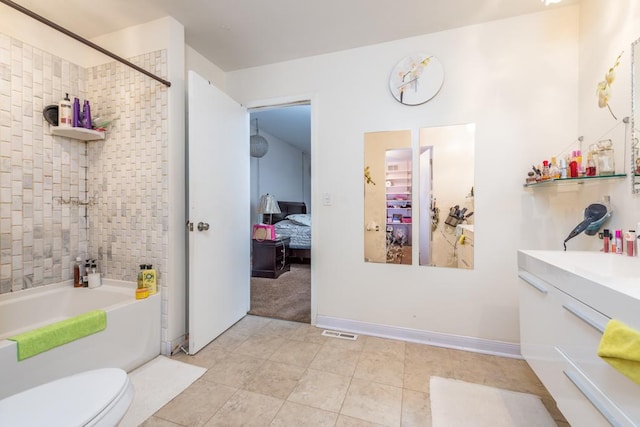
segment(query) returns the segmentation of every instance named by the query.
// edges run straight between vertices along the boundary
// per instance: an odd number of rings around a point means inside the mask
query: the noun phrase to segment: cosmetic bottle
[[[550,171],[550,175],[551,179],[559,179],[561,176],[560,168],[559,168],[556,160],[556,156],[551,158]]]
[[[59,101],[58,110],[58,127],[72,127],[72,105],[67,92],[64,99]]]
[[[629,230],[625,235],[625,244],[626,252],[627,256],[634,256],[635,254],[634,248],[635,238],[635,231],[633,230]]]
[[[84,102],[82,114],[82,125],[83,127],[88,129],[92,129],[92,121],[90,109],[90,104],[88,100],[85,100]]]
[[[79,287],[83,287],[82,274],[82,265],[81,258],[77,256],[74,265],[74,287],[78,288]]]
[[[586,176],[595,176],[596,174],[596,165],[591,152],[590,151],[587,155],[587,159]]]
[[[97,263],[95,259],[92,259],[91,262],[90,272],[88,275],[88,287],[91,288],[95,288],[101,286],[101,276],[97,269]]]
[[[547,160],[543,160],[543,165],[541,173],[541,178],[544,182],[545,181],[550,179],[550,174],[549,163]]]
[[[575,155],[575,160],[577,164],[578,174],[579,176],[583,175],[584,169],[582,163],[582,157],[581,150],[576,150]]]
[[[80,104],[79,98],[75,97],[77,98],[74,98],[73,107],[72,127],[80,127],[81,123]]]
[[[622,232],[622,230],[616,230],[615,233],[615,237],[616,251],[615,249],[616,254],[622,254],[623,252]]]
[[[603,250],[606,254],[607,253],[609,252],[610,244],[610,233],[609,229],[604,229],[603,232]]]
[[[577,161],[573,160],[569,163],[570,175],[570,177],[573,178],[577,178],[578,176],[578,169],[579,167]]]
[[[567,164],[566,159],[562,158],[560,160],[560,178],[565,179],[567,178]]]

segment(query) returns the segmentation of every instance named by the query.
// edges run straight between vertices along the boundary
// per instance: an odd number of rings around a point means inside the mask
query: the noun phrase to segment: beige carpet
[[[291,264],[291,271],[284,273],[276,279],[251,277],[251,297],[249,314],[266,317],[301,322],[310,323],[310,264]]]
[[[135,393],[133,401],[119,426],[124,427],[135,427],[141,424],[206,372],[205,368],[200,367],[173,360],[163,356],[159,356],[129,373],[129,377],[134,387]]]
[[[531,426],[542,427],[556,427],[557,425],[542,403],[540,397],[531,394],[511,391],[457,380],[431,376],[430,381],[430,393],[432,420],[432,427],[527,427]]]

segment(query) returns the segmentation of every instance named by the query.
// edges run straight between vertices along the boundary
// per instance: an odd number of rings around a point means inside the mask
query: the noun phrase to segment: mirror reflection
[[[474,154],[475,124],[425,128],[419,129],[419,148],[414,155],[411,130],[365,133],[364,191],[364,257],[367,262],[413,265],[413,249],[416,245],[417,264],[426,266],[472,269],[474,265]]]
[[[364,256],[366,262],[405,264],[410,266],[412,258],[412,169],[411,130],[374,132],[366,133],[364,143],[365,148],[364,213],[365,234],[364,241]]]
[[[419,264],[428,266],[472,269],[474,264],[474,148],[475,124],[466,124],[442,127],[421,128],[419,137],[420,145],[419,169],[420,173],[420,188]]]
[[[640,87],[638,79],[640,78],[640,38],[632,43],[632,77],[632,112],[631,116],[632,136],[631,160],[632,182],[632,192],[636,194],[640,193],[640,149],[639,145],[640,135],[640,114],[639,110],[640,94],[639,96]]]

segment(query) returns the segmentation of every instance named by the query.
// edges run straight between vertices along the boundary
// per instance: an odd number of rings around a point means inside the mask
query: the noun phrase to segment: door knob
[[[209,228],[209,224],[207,223],[199,222],[197,225],[198,232],[199,231],[207,231]]]

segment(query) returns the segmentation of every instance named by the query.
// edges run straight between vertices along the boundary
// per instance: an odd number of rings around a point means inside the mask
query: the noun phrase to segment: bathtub
[[[135,283],[103,279],[103,286],[94,289],[73,287],[71,281],[0,295],[0,399],[43,383],[86,370],[107,367],[116,367],[130,371],[160,354],[161,340],[161,299],[159,293],[142,300],[135,300]],[[96,309],[104,309],[107,315],[107,327],[103,331],[77,340],[21,361],[17,360],[17,344],[5,338]]]

